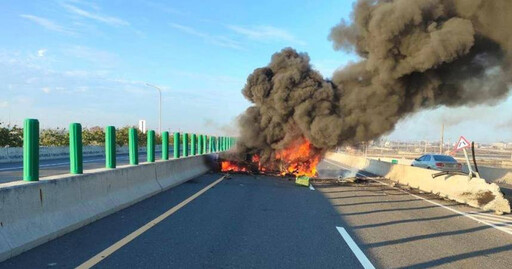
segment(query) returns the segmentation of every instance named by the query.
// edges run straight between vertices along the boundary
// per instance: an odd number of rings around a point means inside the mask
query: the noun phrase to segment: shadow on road
[[[431,268],[437,266],[448,264],[452,263],[456,261],[468,259],[476,257],[480,257],[498,253],[506,251],[512,251],[512,244],[499,247],[482,250],[465,253],[445,257],[430,261],[422,263],[414,264],[403,267],[398,268],[408,268],[408,269],[412,268],[416,269],[425,268]]]

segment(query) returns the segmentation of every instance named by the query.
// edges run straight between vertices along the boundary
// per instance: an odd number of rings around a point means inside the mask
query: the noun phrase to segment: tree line
[[[69,146],[69,130],[62,128],[49,128],[40,130],[40,146]],[[23,147],[23,128],[16,125],[10,126],[0,122],[0,147]],[[82,139],[83,145],[103,146],[105,143],[105,133],[104,128],[97,126],[93,127],[82,129]],[[130,126],[126,126],[121,128],[116,128],[116,144],[119,146],[128,146],[129,129],[134,127]],[[137,129],[138,145],[141,146],[146,146],[147,136]],[[161,135],[156,134],[155,141],[156,145],[161,144]],[[170,137],[170,142],[172,145],[172,137]]]

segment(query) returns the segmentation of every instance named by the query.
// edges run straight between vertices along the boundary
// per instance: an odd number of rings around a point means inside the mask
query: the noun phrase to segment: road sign
[[[471,146],[469,141],[465,138],[462,135],[456,145],[455,150],[456,151],[463,149],[468,148]]]

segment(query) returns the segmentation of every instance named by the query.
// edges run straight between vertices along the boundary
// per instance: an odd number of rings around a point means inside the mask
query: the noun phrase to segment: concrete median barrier
[[[353,156],[341,153],[328,153],[326,159],[337,162],[341,164],[387,178],[398,183],[422,190],[423,191],[433,193],[446,198],[475,207],[498,212],[509,213],[511,212],[509,201],[505,199],[498,185],[486,182],[484,178],[470,178],[464,175],[446,175],[432,178],[432,174],[440,172],[421,168],[369,159],[363,157]]]
[[[44,178],[37,182],[14,182],[5,184],[0,190],[0,262],[92,222],[183,182],[205,173],[210,170],[210,160],[217,157],[213,155],[201,155],[173,160],[142,164],[137,166],[124,166],[117,169],[100,169],[88,171],[82,175],[67,175]]]

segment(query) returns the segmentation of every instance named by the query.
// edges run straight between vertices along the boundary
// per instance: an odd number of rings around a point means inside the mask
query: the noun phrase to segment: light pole
[[[162,122],[162,92],[160,88],[154,85],[147,83],[146,82],[146,86],[151,87],[152,87],[158,90],[159,94],[159,134],[161,134],[162,128],[161,124]]]

